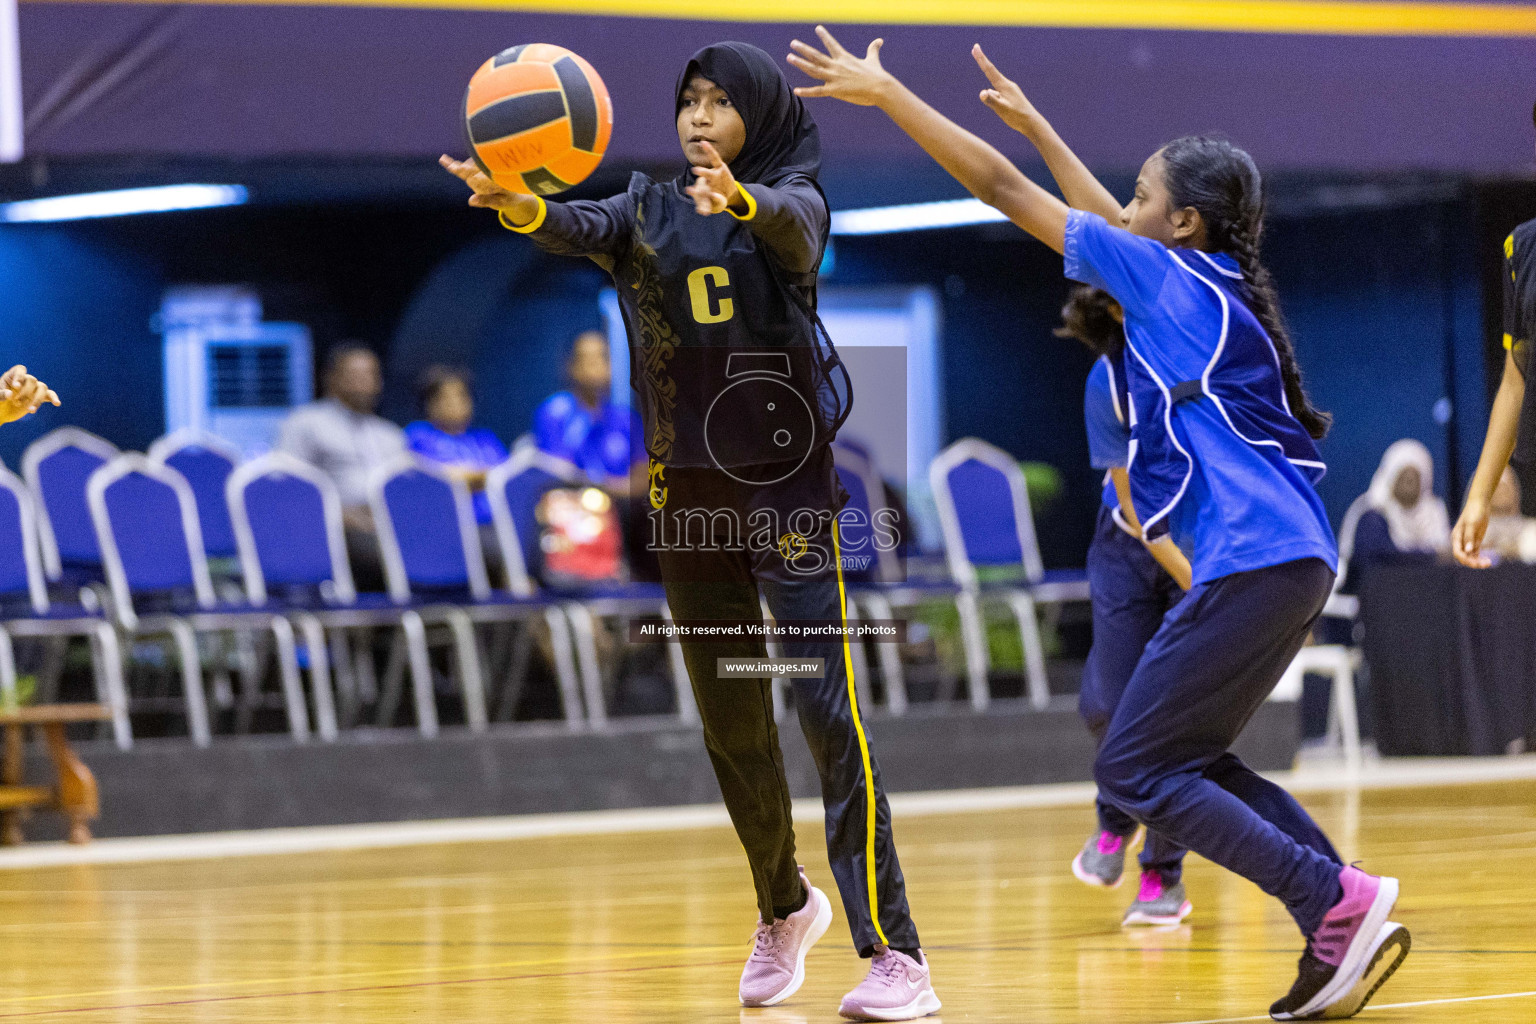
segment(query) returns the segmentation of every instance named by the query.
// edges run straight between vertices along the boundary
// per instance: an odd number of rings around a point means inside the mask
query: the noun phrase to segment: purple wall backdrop
[[[587,56],[607,79],[617,110],[609,163],[659,163],[676,157],[669,110],[672,79],[693,48],[723,38],[747,39],[779,55],[806,26],[431,10],[23,2],[19,10],[28,153],[50,157],[149,156],[271,157],[276,156],[426,157],[463,148],[456,113],[468,75],[487,56],[514,42],[545,41],[565,45]],[[1530,112],[1536,93],[1536,46],[1528,39],[1359,38],[1114,30],[895,27],[884,31],[886,64],[942,109],[1000,141],[1008,136],[975,99],[982,81],[966,51],[979,39],[1095,167],[1130,170],[1166,138],[1192,131],[1220,129],[1242,142],[1271,170],[1446,171],[1487,175],[1531,173]],[[877,113],[825,101],[816,106],[832,164],[913,156],[911,144]],[[841,25],[840,38],[863,45],[876,29]]]

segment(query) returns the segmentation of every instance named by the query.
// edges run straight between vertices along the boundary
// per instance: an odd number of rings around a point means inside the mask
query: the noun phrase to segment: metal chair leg
[[[284,616],[273,616],[268,624],[275,642],[280,682],[291,735],[295,742],[306,743],[310,735],[308,709],[299,673],[295,636],[292,625]]]
[[[846,653],[848,660],[848,670],[853,674],[856,693],[861,711],[868,712],[875,707],[866,653],[863,640],[854,636],[843,637],[842,653]],[[860,621],[856,602],[849,598],[845,603],[845,624],[856,628]]]
[[[411,673],[414,698],[419,730],[424,737],[431,738],[438,734],[439,729],[425,626],[419,614],[414,611],[405,611],[401,618],[402,631],[406,641]]]
[[[110,708],[112,715],[111,724],[116,745],[120,750],[129,750],[132,746],[131,723],[128,710],[128,699],[123,670],[123,660],[116,630],[109,624],[103,621],[90,636],[94,674],[97,680],[98,698]]]
[[[955,599],[959,618],[972,708],[978,711],[985,710],[990,703],[991,695],[988,680],[988,657],[984,617],[979,594],[969,589],[960,592]]]
[[[1354,681],[1357,658],[1356,652],[1341,646],[1328,645],[1324,647],[1304,648],[1304,652],[1316,652],[1316,661],[1309,664],[1308,668],[1332,675],[1327,741],[1331,746],[1336,737],[1344,756],[1346,770],[1357,773],[1362,766],[1363,758]],[[1325,659],[1328,665],[1320,664]]]
[[[525,687],[529,665],[533,653],[535,623],[531,620],[520,624],[513,639],[507,658],[506,683],[501,688],[493,714],[493,719],[498,722],[509,722],[513,720]]]
[[[908,696],[899,644],[877,641],[875,645],[886,695],[887,711],[892,716],[904,715],[908,708]],[[883,595],[869,594],[862,599],[871,619],[892,621],[895,615],[890,604]]]
[[[472,732],[485,732],[488,726],[488,720],[481,655],[479,651],[474,625],[466,613],[456,609],[446,615],[445,619],[453,635],[461,692],[464,704],[466,722]]]
[[[339,709],[338,714],[340,726],[349,728],[356,725],[361,712],[356,677],[353,671],[353,663],[345,629],[333,629],[328,636],[329,659],[333,669],[335,686],[337,691]]]
[[[1026,678],[1029,700],[1032,707],[1038,710],[1048,708],[1050,696],[1042,642],[1036,610],[1036,605],[1031,595],[1022,591],[1015,591],[1009,594],[1009,604],[1016,618],[1023,648]]]
[[[594,620],[588,608],[576,603],[566,604],[565,609],[575,640],[583,697],[586,709],[588,723],[596,730],[606,726],[607,716],[600,669],[596,648]]]
[[[17,690],[17,677],[12,640],[8,631],[0,626],[0,700],[6,707],[16,707],[19,702]]]
[[[544,609],[544,619],[550,634],[552,654],[557,682],[560,693],[563,712],[567,727],[570,731],[578,731],[584,728],[585,721],[581,705],[580,685],[578,681],[578,671],[572,656],[573,641],[568,620],[563,608],[552,606]]]
[[[265,676],[266,660],[259,644],[250,632],[243,630],[232,633],[236,660],[239,665],[240,695],[236,712],[236,731],[244,735],[251,731],[255,713],[262,701],[261,686]],[[215,658],[220,660],[227,650],[225,646],[226,634],[216,634],[214,638]]]
[[[390,649],[382,682],[378,687],[375,714],[376,724],[382,727],[392,726],[403,690],[405,675],[408,669],[414,673],[414,662],[409,661],[408,635],[403,631],[391,636]],[[430,659],[427,663],[430,671]]]
[[[176,647],[181,665],[184,698],[186,706],[190,733],[194,745],[207,748],[211,743],[211,730],[206,695],[203,688],[201,667],[196,636],[190,625],[183,621],[173,621],[168,628]]]
[[[338,722],[333,692],[327,640],[323,626],[314,616],[306,614],[294,615],[293,620],[301,632],[309,659],[309,671],[311,695],[315,711],[316,729],[322,740],[332,742],[338,737]]]

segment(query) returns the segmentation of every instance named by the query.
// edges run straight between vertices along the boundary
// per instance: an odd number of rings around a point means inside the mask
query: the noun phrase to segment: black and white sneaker
[[[1306,1007],[1334,980],[1339,969],[1325,963],[1313,955],[1310,944],[1300,959],[1297,978],[1287,996],[1276,1002],[1270,1007],[1270,1016],[1277,1020],[1341,1019],[1357,1015],[1381,986],[1385,984],[1407,956],[1411,946],[1411,935],[1406,927],[1390,921],[1382,925],[1359,977],[1330,1001],[1303,1014],[1295,1011]]]

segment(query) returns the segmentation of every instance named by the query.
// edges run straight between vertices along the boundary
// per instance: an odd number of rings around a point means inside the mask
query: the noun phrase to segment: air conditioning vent
[[[290,403],[290,348],[283,346],[259,345],[219,345],[209,345],[210,407],[217,408],[287,407]]]
[[[260,299],[252,289],[234,285],[175,286],[167,290],[156,322],[164,335],[165,412],[167,432],[184,430],[209,433],[231,443],[249,457],[271,449],[288,409],[312,398],[311,348],[308,328],[301,324],[263,321]]]

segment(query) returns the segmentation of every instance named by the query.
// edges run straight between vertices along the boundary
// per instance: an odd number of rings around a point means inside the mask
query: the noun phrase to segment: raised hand
[[[0,424],[10,423],[34,412],[45,402],[57,406],[61,404],[57,394],[36,378],[27,372],[24,365],[15,365],[0,378]]]
[[[898,85],[896,79],[882,68],[879,55],[884,39],[877,38],[870,43],[863,59],[850,54],[822,25],[814,29],[825,47],[826,53],[798,40],[792,41],[791,47],[794,52],[787,57],[788,63],[823,83],[815,86],[796,87],[795,94],[806,98],[819,97],[837,98],[856,105],[878,105],[888,98]]]
[[[694,199],[697,213],[706,216],[724,212],[738,195],[738,185],[732,173],[711,143],[706,141],[701,144],[710,162],[706,165],[696,165],[691,168],[696,180],[684,190]]]
[[[1028,136],[1039,121],[1038,113],[1017,84],[1002,74],[985,54],[980,44],[974,44],[972,51],[972,56],[990,83],[990,88],[981,91],[980,96],[981,101],[1011,127]]]

